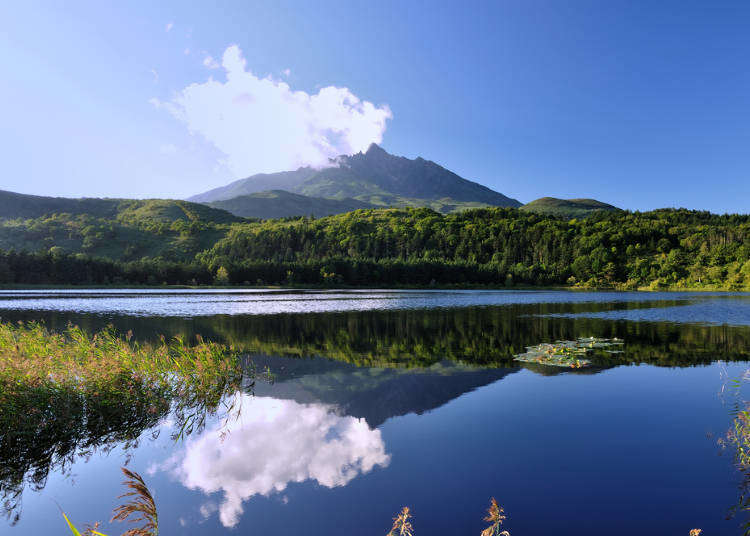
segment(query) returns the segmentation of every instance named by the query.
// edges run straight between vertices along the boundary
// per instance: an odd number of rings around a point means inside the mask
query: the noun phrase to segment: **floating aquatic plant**
[[[618,353],[622,350],[606,350],[611,347],[619,347],[624,344],[622,340],[615,338],[611,339],[588,337],[574,340],[557,341],[553,343],[544,343],[534,346],[526,347],[526,352],[514,356],[515,361],[571,368],[580,368],[587,367],[592,364],[591,360],[586,358],[588,353],[597,350],[613,353]]]

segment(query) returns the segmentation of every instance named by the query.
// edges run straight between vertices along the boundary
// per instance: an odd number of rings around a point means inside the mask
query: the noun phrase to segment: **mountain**
[[[445,213],[464,208],[488,206],[520,207],[521,203],[482,185],[465,179],[433,162],[422,158],[410,159],[392,155],[373,143],[366,152],[337,158],[331,167],[321,169],[305,168],[277,173],[255,175],[189,198],[190,201],[205,203],[220,201],[243,195],[253,194],[269,190],[282,190],[306,196],[342,200],[348,198],[378,206],[426,206]]]
[[[282,190],[271,190],[205,203],[211,207],[225,210],[237,216],[248,218],[254,218],[269,219],[304,215],[325,216],[353,211],[359,209],[374,208],[372,204],[350,198],[340,199],[331,199],[306,196]]]
[[[561,199],[550,197],[543,197],[526,204],[519,208],[522,210],[541,214],[571,218],[578,218],[585,217],[596,211],[621,211],[618,207],[593,199]]]

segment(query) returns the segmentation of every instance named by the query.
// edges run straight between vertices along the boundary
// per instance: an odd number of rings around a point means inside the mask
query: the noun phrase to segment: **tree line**
[[[362,210],[317,219],[307,217],[234,223],[210,230],[212,236],[195,237],[205,247],[199,252],[124,260],[65,250],[52,241],[43,242],[45,249],[33,252],[11,251],[0,252],[0,282],[20,284],[114,284],[255,285],[278,284],[307,285],[485,285],[489,286],[556,285],[627,288],[695,288],[750,289],[750,215],[721,215],[682,209],[666,209],[647,212],[597,212],[584,219],[567,219],[504,208],[475,209],[444,215],[426,208]],[[160,234],[148,234],[149,242],[158,241]]]

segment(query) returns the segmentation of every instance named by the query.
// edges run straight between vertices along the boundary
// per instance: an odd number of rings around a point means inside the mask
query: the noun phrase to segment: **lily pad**
[[[569,368],[581,368],[590,366],[592,362],[584,357],[590,352],[596,350],[602,350],[607,347],[624,345],[624,341],[616,338],[610,339],[590,337],[573,340],[565,340],[552,343],[544,343],[534,346],[526,347],[526,352],[514,356],[514,360],[521,362],[534,363]],[[621,350],[603,350],[609,353],[621,353]]]

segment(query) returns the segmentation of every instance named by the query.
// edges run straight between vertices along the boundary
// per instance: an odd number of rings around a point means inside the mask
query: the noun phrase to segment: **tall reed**
[[[129,529],[120,536],[158,536],[158,515],[154,499],[143,478],[137,473],[122,466],[121,470],[127,478],[122,484],[129,490],[117,498],[122,499],[128,499],[124,503],[115,508],[111,521],[127,521],[133,523],[143,523],[138,527]],[[90,526],[81,533],[64,512],[61,512],[73,536],[108,536],[98,531],[99,523],[97,522]]]
[[[133,523],[142,522],[142,526],[128,530],[121,536],[158,536],[158,516],[154,499],[143,479],[139,474],[122,467],[122,471],[128,478],[123,484],[130,490],[118,498],[128,498],[125,503],[117,507],[112,518],[113,521],[123,521],[127,520]],[[134,519],[129,519],[132,515]]]
[[[507,517],[504,513],[504,509],[498,505],[494,496],[490,501],[490,506],[487,511],[487,515],[483,520],[490,523],[490,525],[482,531],[481,536],[510,536],[509,532],[505,530],[501,530],[501,526]]]
[[[409,507],[403,507],[402,509],[393,520],[393,525],[387,536],[413,536],[413,528],[410,520],[412,516],[411,516]]]

